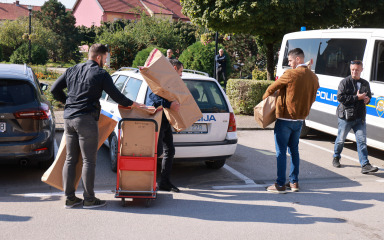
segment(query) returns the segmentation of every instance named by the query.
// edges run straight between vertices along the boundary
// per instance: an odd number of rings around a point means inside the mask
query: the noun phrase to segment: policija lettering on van
[[[322,88],[322,87],[318,89],[316,97],[316,101],[322,103],[323,103],[334,106],[338,106],[339,103],[337,99],[337,91],[332,89]],[[382,117],[384,112],[384,98],[383,96],[375,98],[373,96],[369,105],[367,105],[367,114],[374,116]],[[371,105],[374,104],[376,105]]]

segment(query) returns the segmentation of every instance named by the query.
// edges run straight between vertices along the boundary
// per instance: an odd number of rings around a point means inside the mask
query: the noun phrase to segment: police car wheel
[[[226,161],[226,159],[218,159],[220,160],[206,161],[205,162],[206,166],[210,169],[219,169],[224,166],[224,165]]]
[[[118,145],[118,141],[117,137],[115,133],[112,133],[109,140],[110,149],[109,150],[110,156],[111,170],[114,172],[118,171],[117,170],[117,157]]]

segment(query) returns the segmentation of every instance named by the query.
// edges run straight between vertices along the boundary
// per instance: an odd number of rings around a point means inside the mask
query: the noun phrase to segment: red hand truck
[[[115,198],[122,198],[122,206],[126,206],[125,198],[140,199],[144,199],[146,207],[150,207],[151,201],[157,197],[156,179],[157,159],[158,124],[154,119],[123,118],[118,122],[118,142],[117,165],[117,181]],[[122,140],[122,135],[125,138]]]

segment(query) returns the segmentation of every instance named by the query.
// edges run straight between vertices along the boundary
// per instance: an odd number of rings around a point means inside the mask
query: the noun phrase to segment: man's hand
[[[145,106],[147,105],[139,103],[135,102],[132,102],[134,103],[130,106],[137,108],[147,107]]]
[[[180,103],[176,100],[172,102],[170,108],[171,109],[177,112],[179,111],[180,107]]]
[[[366,105],[370,102],[370,98],[367,96],[366,97],[365,95],[364,102]]]
[[[364,93],[360,94],[359,89],[357,92],[358,100],[364,100],[365,103],[365,101],[366,93]]]

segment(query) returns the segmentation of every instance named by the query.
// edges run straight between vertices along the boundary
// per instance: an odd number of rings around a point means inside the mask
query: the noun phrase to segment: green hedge
[[[132,67],[136,68],[139,66],[144,66],[145,63],[149,55],[154,48],[157,48],[162,54],[166,56],[166,49],[155,46],[151,46],[142,50],[137,53],[135,58],[132,64]]]
[[[235,114],[253,115],[253,109],[262,99],[262,97],[269,85],[270,85],[275,81],[265,80],[259,80],[237,79],[229,79],[227,85],[226,93],[234,110]]]

